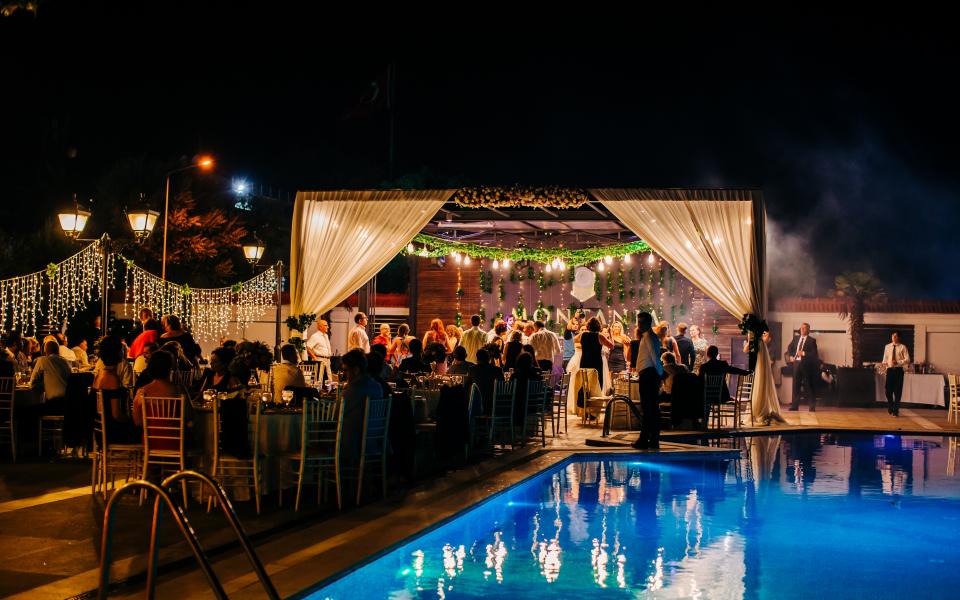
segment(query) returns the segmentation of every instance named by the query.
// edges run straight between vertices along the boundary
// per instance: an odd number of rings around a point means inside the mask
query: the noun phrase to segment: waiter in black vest
[[[816,339],[810,335],[810,327],[808,323],[802,323],[798,335],[791,341],[785,353],[785,361],[793,366],[793,398],[789,411],[797,411],[799,408],[801,388],[809,397],[809,412],[815,412],[816,399],[815,390],[816,382],[818,377],[820,360],[819,358]]]

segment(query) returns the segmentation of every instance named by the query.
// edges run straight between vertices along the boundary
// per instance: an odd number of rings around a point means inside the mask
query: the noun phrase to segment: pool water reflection
[[[960,477],[955,474],[957,438],[850,434],[807,434],[784,436],[758,436],[727,441],[742,450],[740,460],[662,460],[620,455],[574,459],[539,475],[430,532],[420,536],[312,594],[310,598],[391,598],[570,597],[577,596],[683,598],[799,598],[806,597],[883,598],[950,597],[960,588]]]

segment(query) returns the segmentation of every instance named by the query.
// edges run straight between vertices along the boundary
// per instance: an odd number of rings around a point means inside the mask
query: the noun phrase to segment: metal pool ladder
[[[156,493],[151,528],[147,568],[147,598],[153,600],[156,583],[156,567],[160,505],[161,499],[169,510],[192,552],[215,596],[220,599],[228,599],[227,595],[215,573],[185,513],[184,507],[178,506],[166,490],[177,481],[195,480],[211,490],[217,497],[218,503],[236,535],[262,586],[271,600],[281,600],[256,553],[222,487],[206,474],[191,470],[183,470],[170,475],[158,485],[145,480],[138,480],[126,483],[114,492],[106,506],[102,536],[98,599],[105,600],[108,594],[111,559],[112,510],[116,501],[126,493],[136,490],[144,491],[150,490]]]

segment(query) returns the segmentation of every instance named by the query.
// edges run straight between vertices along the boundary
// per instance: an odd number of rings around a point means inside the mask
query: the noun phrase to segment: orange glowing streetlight
[[[165,281],[165,275],[167,248],[168,218],[171,176],[177,173],[191,169],[197,168],[203,171],[208,171],[212,170],[215,164],[214,158],[209,155],[197,155],[191,164],[180,168],[169,171],[166,176],[165,197],[163,244],[161,274],[161,278]]]

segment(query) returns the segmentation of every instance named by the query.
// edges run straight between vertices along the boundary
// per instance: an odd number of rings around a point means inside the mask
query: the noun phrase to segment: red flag
[[[355,107],[350,110],[344,115],[344,120],[348,119],[369,116],[392,108],[393,102],[393,86],[394,66],[392,62],[374,81],[370,82],[369,86]]]

